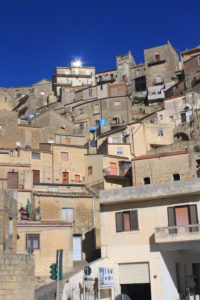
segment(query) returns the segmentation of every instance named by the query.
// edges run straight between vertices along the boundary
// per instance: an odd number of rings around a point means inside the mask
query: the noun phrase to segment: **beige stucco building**
[[[148,185],[148,186],[129,187],[121,189],[101,191],[100,196],[101,208],[101,225],[102,259],[91,264],[92,272],[91,277],[100,280],[98,288],[100,289],[97,299],[113,299],[121,293],[127,294],[132,299],[174,300],[181,299],[194,295],[198,298],[200,293],[199,286],[199,270],[200,266],[199,253],[199,215],[200,211],[199,202],[199,179],[194,179],[175,182]],[[82,280],[83,273],[79,273],[71,278],[68,284],[66,284],[63,293],[63,300],[67,299],[70,294],[72,299],[77,299],[78,295],[82,299],[78,285]],[[109,272],[112,276],[112,280],[102,277],[101,273]],[[95,295],[96,291],[95,286],[89,285],[89,293]]]

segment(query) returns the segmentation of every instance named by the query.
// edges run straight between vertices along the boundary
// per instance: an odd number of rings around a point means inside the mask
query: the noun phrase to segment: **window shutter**
[[[169,207],[168,210],[168,225],[169,227],[176,226],[175,215],[174,207]]]
[[[116,213],[116,231],[119,232],[123,231],[123,224],[122,213]]]
[[[190,216],[190,223],[193,224],[198,224],[197,211],[197,206],[195,205],[191,205],[189,206]]]
[[[131,230],[137,230],[139,229],[138,222],[138,211],[136,210],[132,211],[130,211],[131,226]]]

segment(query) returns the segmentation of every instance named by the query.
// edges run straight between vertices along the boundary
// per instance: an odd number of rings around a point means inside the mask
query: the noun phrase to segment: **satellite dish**
[[[131,299],[128,295],[124,294],[120,294],[116,296],[115,299],[116,300],[131,300]]]
[[[21,142],[17,141],[16,140],[16,145],[17,147],[21,147]]]

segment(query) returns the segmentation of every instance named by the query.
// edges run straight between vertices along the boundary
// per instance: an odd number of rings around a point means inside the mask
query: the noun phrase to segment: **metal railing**
[[[155,228],[155,233],[157,238],[161,238],[168,237],[174,235],[184,235],[200,233],[200,224],[191,224],[189,225],[185,225],[169,227],[163,227]]]

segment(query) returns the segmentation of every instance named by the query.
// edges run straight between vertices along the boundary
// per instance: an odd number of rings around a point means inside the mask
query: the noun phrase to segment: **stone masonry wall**
[[[151,183],[155,184],[169,181],[173,181],[173,174],[180,174],[180,180],[190,179],[195,177],[194,163],[192,163],[192,160],[189,154],[181,154],[183,155],[178,155],[159,157],[149,159],[137,160],[133,161],[132,168],[133,166],[133,185],[144,185],[144,177],[150,177]]]
[[[1,252],[0,255],[0,300],[35,300],[34,293],[34,278],[35,280],[34,271],[34,261],[32,255],[25,255],[10,253],[5,253]]]

